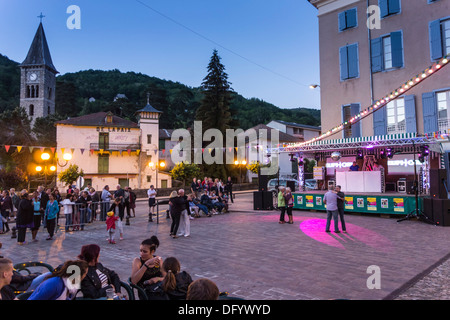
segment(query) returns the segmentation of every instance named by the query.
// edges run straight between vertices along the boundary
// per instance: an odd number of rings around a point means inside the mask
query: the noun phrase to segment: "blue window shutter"
[[[352,138],[362,137],[361,136],[361,121],[358,122],[352,125]],[[352,117],[360,113],[360,105],[358,104],[350,104],[351,112]]]
[[[431,55],[431,59],[433,60],[437,60],[443,57],[442,35],[441,32],[441,24],[440,20],[435,20],[430,23],[430,37]]]
[[[346,11],[346,16],[347,28],[351,28],[356,27],[357,23],[357,10],[355,9],[351,9]]]
[[[354,78],[358,77],[359,72],[358,51],[358,46],[359,45],[356,44],[348,46],[347,50],[348,54],[348,77],[350,78]]]
[[[388,134],[387,133],[387,125],[386,112],[386,108],[384,107],[373,113],[373,122],[374,136],[379,136]]]
[[[389,15],[388,0],[379,0],[380,14],[381,17],[385,17]]]
[[[340,12],[338,15],[339,31],[342,31],[346,29],[346,15],[345,10],[344,12]]]
[[[378,72],[382,71],[383,59],[382,51],[383,53],[382,46],[382,38],[378,38],[371,40],[371,54],[372,72]]]
[[[347,47],[341,47],[340,50],[340,72],[341,80],[343,80],[348,79],[349,75],[348,70],[348,64]]]
[[[403,49],[402,36],[402,32],[398,31],[396,32],[392,32],[391,35],[392,60],[392,66],[398,68],[403,67]]]
[[[415,103],[415,95],[408,95],[404,97],[405,109],[406,132],[407,133],[413,133],[417,132],[416,112]]]
[[[423,113],[424,129],[424,133],[430,133],[437,132],[438,128],[437,109],[436,96],[434,92],[428,92],[422,94]]]
[[[400,12],[400,0],[388,0],[388,6],[389,14],[395,14]]]

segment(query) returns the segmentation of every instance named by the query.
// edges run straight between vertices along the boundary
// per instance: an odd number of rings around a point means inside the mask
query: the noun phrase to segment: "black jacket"
[[[113,271],[104,267],[100,262],[95,266],[90,266],[87,273],[86,277],[82,280],[81,285],[81,289],[84,298],[97,299],[101,297],[106,297],[106,289],[114,287],[116,293],[120,293],[121,285],[119,276]],[[109,286],[104,288],[101,287],[101,282],[99,277],[96,271],[97,269],[106,275],[108,279]]]
[[[21,199],[18,206],[17,211],[16,223],[19,227],[20,225],[24,226],[27,225],[33,222],[34,209],[33,205],[30,200],[26,199]]]

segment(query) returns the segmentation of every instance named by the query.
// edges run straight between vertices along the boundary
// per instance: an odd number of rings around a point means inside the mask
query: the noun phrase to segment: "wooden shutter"
[[[422,94],[423,113],[424,129],[424,133],[432,133],[438,131],[438,127],[437,108],[436,96],[434,92],[428,92]]]
[[[348,62],[348,77],[350,78],[354,78],[358,77],[359,73],[358,49],[358,46],[359,45],[356,44],[348,46],[347,50]]]
[[[361,137],[361,121],[358,122],[352,125],[352,138]],[[352,117],[360,113],[360,105],[358,104],[350,104],[351,112]]]
[[[372,71],[373,73],[382,71],[383,63],[383,57],[382,42],[382,38],[378,38],[371,40],[371,55]]]
[[[402,33],[401,31],[391,32],[391,40],[392,60],[392,66],[396,68],[404,67],[403,66],[403,48]]]
[[[388,134],[387,133],[387,127],[386,110],[386,106],[382,108],[377,110],[373,113],[373,122],[374,136],[379,136]]]
[[[441,21],[439,20],[435,20],[430,23],[430,39],[431,55],[431,59],[433,60],[437,60],[443,57],[442,35],[441,30]]]
[[[415,95],[406,95],[408,96],[404,96],[405,112],[406,129],[406,133],[413,133],[417,132],[416,110],[415,101]]]
[[[342,47],[339,49],[340,55],[340,74],[341,80],[345,80],[348,79],[349,75],[348,68],[348,64],[347,47],[345,46],[346,47]]]

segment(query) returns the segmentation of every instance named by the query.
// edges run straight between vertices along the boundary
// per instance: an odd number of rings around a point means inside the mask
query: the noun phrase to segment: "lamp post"
[[[159,168],[160,168],[164,169],[166,165],[164,161],[159,161],[159,163],[150,162],[148,165],[152,171],[156,171],[156,178],[155,189],[159,188],[158,187],[158,176]]]
[[[245,166],[247,164],[246,160],[242,160],[240,163],[237,159],[234,163],[235,165],[239,167],[239,183],[242,184],[242,176],[241,174],[242,166]]]
[[[308,88],[313,89],[317,89],[315,88],[320,87],[320,85],[316,84],[312,84],[308,86],[310,87]]]

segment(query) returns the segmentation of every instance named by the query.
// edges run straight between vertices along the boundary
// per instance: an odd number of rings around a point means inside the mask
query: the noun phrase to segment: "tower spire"
[[[47,16],[43,15],[42,11],[39,16],[36,17],[40,18],[40,23],[42,23],[42,19]]]

